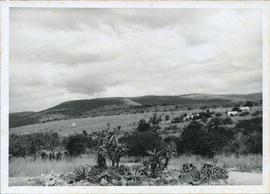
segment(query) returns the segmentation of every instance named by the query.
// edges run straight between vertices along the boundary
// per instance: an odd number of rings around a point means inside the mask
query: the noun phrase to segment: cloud
[[[262,79],[262,49],[261,14],[259,10],[215,9],[54,9],[42,8],[38,9],[22,8],[12,8],[10,14],[11,19],[10,28],[10,112],[29,110],[41,110],[65,101],[86,98],[117,96],[164,95],[173,95],[198,92],[207,93],[243,93],[260,92]]]

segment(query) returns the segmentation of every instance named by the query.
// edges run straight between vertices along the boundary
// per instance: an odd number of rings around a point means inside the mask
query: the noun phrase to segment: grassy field
[[[90,133],[104,129],[107,125],[107,123],[110,123],[111,127],[116,127],[121,125],[123,131],[129,131],[137,127],[137,122],[141,119],[147,119],[153,115],[153,111],[148,113],[124,114],[119,115],[105,116],[96,117],[80,118],[66,120],[52,121],[44,123],[40,123],[13,128],[10,129],[10,133],[21,134],[29,134],[37,132],[57,132],[61,136],[67,136],[71,135],[75,133],[80,133],[84,130]],[[171,120],[174,117],[179,117],[185,112],[189,114],[202,111],[203,110],[197,109],[191,110],[181,110],[165,112],[158,112],[158,114],[165,115],[169,115]],[[226,112],[232,108],[224,108],[218,107],[220,108],[216,108],[209,110],[212,111],[219,112],[226,116]],[[231,117],[234,123],[238,120],[245,119],[249,119],[253,117],[249,115],[244,117],[239,116]],[[190,122],[188,121],[186,122],[178,123],[177,126],[182,128]],[[261,106],[256,107],[252,107],[251,114],[257,110],[261,110]],[[166,123],[161,123],[160,125],[163,129],[166,125]]]
[[[29,177],[38,176],[42,173],[59,172],[68,172],[72,171],[76,167],[82,165],[87,165],[87,164],[92,166],[96,164],[96,159],[95,155],[84,155],[84,156],[71,159],[67,160],[53,161],[43,161],[39,159],[35,161],[29,159],[18,158],[14,158],[10,161],[9,168],[9,177]],[[238,158],[234,155],[224,156],[226,155],[218,155],[213,159],[206,159],[196,155],[190,156],[184,155],[172,159],[169,164],[169,168],[178,169],[185,163],[193,163],[199,166],[203,165],[205,163],[211,163],[213,162],[217,164],[217,166],[224,167],[238,171],[247,172],[262,172],[262,156],[258,154],[249,154],[247,155],[240,155]],[[126,157],[121,160],[121,164],[127,165],[134,164],[137,158],[130,157]]]

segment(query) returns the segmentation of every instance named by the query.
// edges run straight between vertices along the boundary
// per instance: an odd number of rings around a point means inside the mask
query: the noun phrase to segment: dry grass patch
[[[91,165],[95,165],[96,161],[96,159],[94,155],[88,155],[90,156],[86,156],[73,158],[66,160],[61,160],[57,161],[55,160],[52,161],[48,160],[44,161],[40,159],[38,159],[34,161],[32,159],[28,158],[25,159],[21,158],[14,158],[10,161],[9,166],[9,176],[12,177],[21,177],[38,176],[42,173],[46,174],[52,172],[66,172],[73,171],[74,168],[81,165],[85,165],[87,164]]]
[[[254,154],[240,155],[237,158],[235,154],[227,155],[221,154],[223,155],[218,155],[211,159],[204,158],[200,156],[192,155],[191,156],[187,155],[183,155],[179,157],[175,158],[171,160],[169,165],[173,168],[179,168],[185,163],[193,163],[197,165],[195,166],[201,167],[203,164],[208,163],[214,163],[218,166],[238,171],[245,172],[252,172],[256,171],[257,172],[261,172],[262,170],[262,155],[260,154]]]

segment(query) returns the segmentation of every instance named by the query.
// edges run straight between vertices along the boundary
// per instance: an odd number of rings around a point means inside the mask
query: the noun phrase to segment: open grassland
[[[89,134],[93,132],[100,131],[106,127],[109,122],[111,127],[116,127],[121,125],[122,131],[129,131],[137,127],[137,122],[141,119],[147,119],[151,117],[154,112],[148,112],[146,113],[126,114],[106,116],[93,117],[83,118],[78,118],[65,120],[53,121],[42,123],[40,123],[13,128],[10,129],[10,134],[14,133],[17,134],[29,134],[39,132],[39,133],[52,132],[57,132],[61,136],[68,136],[76,133],[80,133],[84,130],[88,132]],[[194,109],[192,110],[182,110],[163,112],[156,112],[159,114],[164,115],[162,116],[169,115],[170,119],[176,117],[180,117],[184,113],[190,114],[203,111],[199,109]],[[209,110],[221,113],[225,118],[226,114],[226,111],[231,110],[231,108],[224,108],[220,107],[218,108],[213,108]],[[231,117],[235,124],[236,120],[249,119],[253,117],[249,115],[245,116],[237,116]],[[252,107],[252,111],[249,113],[251,114],[257,110],[261,111],[261,105],[256,107]],[[188,121],[186,122],[178,123],[177,126],[182,128],[190,122]],[[166,125],[166,123],[161,123],[160,125],[163,129]]]
[[[127,114],[123,115],[103,116],[99,117],[79,118],[66,120],[54,121],[43,123],[39,123],[10,129],[10,133],[23,134],[29,134],[37,132],[43,132],[41,133],[50,132],[56,132],[62,136],[67,136],[71,135],[75,133],[80,133],[84,130],[90,133],[96,131],[100,131],[106,127],[109,122],[111,127],[116,127],[121,125],[123,131],[132,129],[132,128],[136,127],[138,121],[142,118],[148,118],[152,115],[151,114]]]
[[[72,158],[68,160],[52,161],[49,160],[45,161],[38,159],[34,161],[28,158],[27,159],[19,158],[14,158],[10,161],[9,166],[9,177],[27,177],[40,176],[41,173],[60,172],[70,172],[76,167],[83,165],[83,166],[88,165],[94,166],[96,163],[96,155],[85,155],[81,157]],[[193,163],[200,167],[201,166],[206,163],[215,163],[221,167],[225,167],[232,170],[246,172],[262,172],[262,156],[259,154],[249,154],[247,155],[240,155],[238,158],[234,155],[218,155],[211,159],[203,158],[199,156],[191,155],[193,156],[183,155],[178,157],[172,158],[169,164],[169,168],[175,169],[179,169],[185,163]],[[132,157],[126,157],[121,160],[121,164],[126,165],[131,165],[136,162],[140,162],[140,159]]]

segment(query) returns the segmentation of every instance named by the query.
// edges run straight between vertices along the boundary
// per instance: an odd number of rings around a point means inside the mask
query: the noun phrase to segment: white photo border
[[[270,2],[258,1],[1,1],[1,70],[0,74],[1,92],[1,140],[1,179],[0,192],[5,194],[12,193],[38,193],[42,194],[53,193],[137,193],[270,193],[270,145],[269,141],[270,137],[270,125],[269,121],[270,117],[269,111],[270,105],[269,101],[270,97],[270,88],[269,90],[270,74]],[[263,184],[254,186],[249,185],[221,186],[212,185],[210,186],[140,186],[108,186],[104,187],[100,186],[57,186],[53,187],[37,186],[8,186],[9,177],[8,162],[8,143],[9,131],[8,127],[9,105],[9,10],[14,7],[19,8],[109,8],[199,8],[226,8],[231,9],[235,8],[244,9],[259,9],[262,11],[263,51]]]

